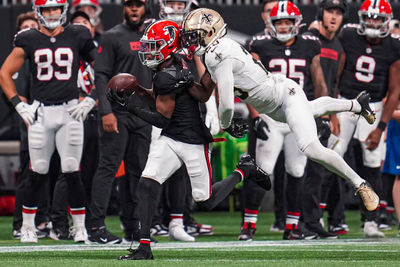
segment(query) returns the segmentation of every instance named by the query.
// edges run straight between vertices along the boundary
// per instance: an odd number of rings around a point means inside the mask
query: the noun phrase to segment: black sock
[[[85,193],[82,181],[81,180],[79,171],[75,171],[77,172],[65,173],[61,174],[64,175],[67,186],[68,197],[68,201],[71,208],[84,208],[85,206]]]
[[[300,195],[303,178],[295,177],[294,177],[289,174],[287,174],[287,189],[286,187],[287,211],[290,212],[301,212],[301,206]]]
[[[30,170],[27,179],[25,186],[23,190],[22,199],[22,204],[26,207],[37,207],[39,201],[41,191],[42,193],[41,186],[42,186],[46,184],[46,179],[48,178],[47,174],[40,174],[36,172]]]
[[[233,190],[237,183],[239,183],[242,179],[242,175],[237,172],[233,172],[233,173],[221,181],[218,182],[212,185],[212,193],[211,197],[207,200],[203,202],[198,202],[199,206],[202,208],[209,210],[213,209],[216,206],[229,195],[229,193]]]
[[[139,200],[139,210],[140,226],[140,230],[141,244],[143,240],[150,240],[150,229],[154,213],[158,203],[157,201],[158,197],[161,192],[161,185],[157,181],[148,178],[142,177],[139,182],[138,188]]]

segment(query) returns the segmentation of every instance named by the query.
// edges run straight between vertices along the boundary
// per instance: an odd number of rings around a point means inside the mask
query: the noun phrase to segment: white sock
[[[73,223],[73,226],[78,228],[85,227],[85,209],[84,207],[82,208],[71,208],[71,215]]]
[[[37,207],[27,207],[23,205],[22,208],[22,217],[23,221],[22,226],[28,227],[31,228],[35,228],[35,218],[37,210]]]

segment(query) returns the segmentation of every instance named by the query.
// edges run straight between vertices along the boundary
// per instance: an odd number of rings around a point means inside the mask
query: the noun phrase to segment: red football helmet
[[[390,21],[393,16],[392,10],[391,6],[387,0],[367,0],[363,2],[363,3],[358,13],[361,27],[357,32],[362,35],[366,35],[371,38],[383,38],[389,34],[389,25]],[[373,19],[377,22],[373,23],[367,23],[365,20],[367,19]],[[378,22],[377,20],[382,20],[382,22]]]
[[[70,13],[74,13],[77,10],[82,6],[92,6],[94,9],[94,13],[92,14],[88,14],[89,18],[90,16],[90,21],[93,26],[94,26],[98,25],[100,21],[99,17],[102,11],[102,9],[98,1],[99,0],[74,0],[72,3]]]
[[[179,35],[180,29],[179,25],[175,22],[167,20],[161,20],[153,23],[148,26],[145,31],[140,41],[140,46],[139,57],[143,65],[145,65],[150,68],[154,68],[167,59],[171,57],[171,53],[177,53],[180,49]]]
[[[54,29],[61,25],[65,23],[67,19],[67,14],[68,4],[67,0],[35,0],[34,4],[33,5],[33,9],[37,15],[39,20],[39,23],[46,28],[50,29]],[[44,17],[42,14],[42,8],[46,8],[48,7],[60,7],[62,8],[62,12],[60,16],[56,17]]]
[[[271,10],[269,20],[270,25],[271,29],[271,35],[277,39],[282,42],[287,42],[298,34],[300,26],[302,20],[302,16],[297,6],[289,1],[279,1]],[[280,20],[285,19],[292,20],[294,25],[292,26],[281,26],[284,27],[288,27],[288,33],[279,33],[275,25],[276,21]]]

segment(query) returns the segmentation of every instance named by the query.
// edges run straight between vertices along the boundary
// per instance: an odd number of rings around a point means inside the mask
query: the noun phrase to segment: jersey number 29
[[[58,80],[70,80],[72,72],[73,53],[70,48],[57,48],[54,52],[48,48],[39,49],[34,52],[34,61],[37,65],[37,79],[40,81],[49,81],[54,77]],[[58,65],[58,70],[54,70],[53,61],[57,67]]]

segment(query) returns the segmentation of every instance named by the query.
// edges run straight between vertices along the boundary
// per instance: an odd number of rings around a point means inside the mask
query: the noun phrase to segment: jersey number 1
[[[48,48],[39,49],[34,52],[34,61],[37,65],[37,79],[40,81],[49,81],[54,77],[58,80],[70,80],[72,72],[73,53],[70,48],[57,48],[54,52]],[[57,65],[59,70],[54,70],[53,62]]]

